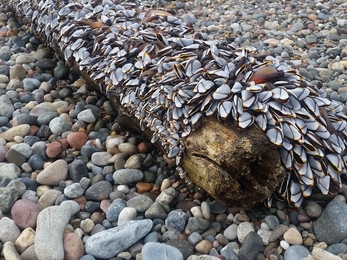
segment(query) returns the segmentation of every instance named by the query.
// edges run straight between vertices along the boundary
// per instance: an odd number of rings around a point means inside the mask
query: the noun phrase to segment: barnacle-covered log
[[[93,2],[86,0],[29,0],[12,0],[13,8],[43,41],[62,53],[68,65],[73,65],[115,103],[119,111],[131,117],[139,127],[154,143],[158,142],[165,153],[188,172],[188,177],[201,186],[217,199],[231,205],[237,200],[245,201],[243,205],[250,205],[257,200],[263,200],[278,186],[277,192],[295,206],[300,206],[305,196],[310,196],[315,189],[327,194],[336,191],[341,185],[341,175],[346,173],[347,118],[344,112],[344,104],[327,99],[319,83],[310,81],[300,75],[298,69],[292,64],[259,52],[254,48],[239,48],[230,42],[210,40],[206,34],[194,32],[190,26],[168,12],[149,8],[140,2],[109,0],[97,0]]]

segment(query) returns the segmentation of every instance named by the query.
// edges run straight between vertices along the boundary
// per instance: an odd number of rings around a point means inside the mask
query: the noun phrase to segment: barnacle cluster
[[[325,194],[333,192],[341,186],[340,175],[346,173],[346,134],[346,117],[343,104],[327,99],[324,91],[319,88],[319,83],[310,81],[300,75],[298,69],[290,63],[281,61],[271,56],[260,55],[255,48],[239,48],[228,42],[210,40],[205,33],[195,33],[189,25],[165,11],[147,8],[144,4],[124,1],[118,3],[112,0],[97,0],[93,2],[86,0],[13,0],[12,5],[18,15],[22,17],[45,42],[63,50],[66,62],[75,63],[95,81],[100,84],[100,91],[122,104],[125,113],[135,116],[140,122],[142,129],[149,128],[154,132],[152,142],[160,141],[169,157],[176,159],[177,166],[181,162],[185,146],[185,139],[199,124],[205,116],[215,116],[222,120],[235,121],[241,130],[254,124],[263,130],[271,142],[279,148],[283,164],[288,172],[287,176],[278,192],[295,206],[300,206],[304,197],[309,196],[315,187]]]

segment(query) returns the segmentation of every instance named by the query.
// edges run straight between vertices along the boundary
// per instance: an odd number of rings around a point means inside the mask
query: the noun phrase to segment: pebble
[[[17,226],[15,222],[11,219],[7,217],[2,217],[0,220],[0,240],[2,243],[9,242],[15,243],[15,242],[20,235],[20,230]]]
[[[117,224],[120,225],[130,220],[134,220],[137,215],[137,212],[135,208],[129,207],[125,207],[120,213],[119,215]]]
[[[239,224],[237,228],[237,237],[241,244],[242,243],[243,243],[244,238],[246,237],[249,232],[255,231],[253,226],[248,222],[243,222]]]
[[[174,210],[169,213],[165,221],[165,226],[166,226],[168,230],[174,230],[180,232],[181,232],[184,230],[186,223],[188,219],[188,215],[180,209],[176,209],[178,210]]]
[[[141,170],[133,169],[122,169],[115,171],[113,174],[113,179],[116,184],[129,184],[135,182],[141,181],[143,177],[143,173]]]
[[[121,198],[117,198],[111,203],[107,209],[106,214],[106,218],[110,221],[117,221],[120,213],[126,206],[126,202],[122,199]]]
[[[258,254],[260,251],[263,245],[263,243],[262,239],[256,232],[252,231],[251,231],[244,237],[242,246],[241,247],[238,255],[240,259],[240,260],[255,259]]]
[[[23,228],[21,229],[30,228],[35,228],[38,215],[40,211],[39,205],[29,200],[25,200],[21,199],[22,200],[17,200],[12,207],[11,212],[11,217],[14,221],[18,227]]]
[[[107,259],[115,256],[128,248],[133,245],[139,240],[147,234],[148,234],[152,227],[152,221],[147,219],[143,220],[132,220],[124,223],[114,228],[111,228],[97,233],[93,235],[86,241],[85,246],[86,253],[98,258]]]
[[[303,246],[301,245],[294,245],[292,246],[291,246],[285,251],[284,256],[284,260],[296,260],[301,259],[310,255],[310,251]]]
[[[343,224],[347,222],[347,207],[346,203],[339,201],[331,201],[325,208],[322,213],[313,226],[315,234],[319,241],[326,242],[327,244],[331,244],[338,243],[347,238],[347,227]]]
[[[64,181],[66,179],[68,172],[68,166],[65,160],[61,159],[59,159],[49,165],[39,173],[36,179],[36,180],[39,184],[52,185],[59,185],[60,181]]]
[[[107,181],[101,181],[99,182],[98,182],[89,187],[85,192],[85,196],[87,200],[97,201],[101,201],[109,198],[110,195],[112,191],[112,185]]]
[[[16,240],[14,244],[18,252],[18,253],[22,253],[34,244],[35,233],[34,229],[30,228],[25,228],[21,233],[19,237]]]
[[[184,259],[182,254],[179,250],[174,247],[167,245],[159,243],[151,242],[147,242],[143,247],[141,251],[142,259],[143,260],[152,260],[154,255],[157,259],[178,260],[182,260]]]
[[[84,246],[83,242],[79,236],[77,234],[73,233],[68,233],[64,238],[63,242],[64,252],[64,259],[69,260],[73,260],[80,259],[83,257],[84,253]]]
[[[283,235],[284,240],[290,244],[295,245],[299,245],[303,243],[302,237],[298,230],[294,228],[289,228]]]
[[[127,207],[131,207],[135,209],[136,209],[137,212],[144,212],[149,209],[149,207],[153,204],[153,200],[149,197],[141,194],[132,198],[127,201]]]

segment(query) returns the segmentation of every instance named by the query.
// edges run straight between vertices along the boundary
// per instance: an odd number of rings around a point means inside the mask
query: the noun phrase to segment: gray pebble
[[[141,251],[142,257],[143,260],[152,260],[154,255],[155,256],[159,259],[176,260],[182,260],[184,259],[182,254],[179,250],[174,247],[168,245],[152,242],[148,242],[150,243],[145,244]]]
[[[71,127],[64,119],[60,117],[56,117],[51,120],[49,124],[49,127],[53,134],[60,135],[65,132],[70,130],[71,128]]]
[[[106,212],[106,216],[107,220],[112,221],[110,222],[117,221],[120,213],[123,209],[127,206],[125,201],[123,199],[119,198],[118,198],[114,200],[108,208]]]
[[[136,209],[138,213],[139,212],[144,212],[149,209],[152,204],[153,204],[153,200],[147,196],[141,194],[134,197],[127,201],[127,207],[131,207]]]
[[[294,246],[291,246],[285,251],[284,256],[284,260],[296,260],[301,259],[307,257],[310,253],[304,246],[298,245],[292,245]]]
[[[109,198],[109,196],[112,191],[112,186],[109,182],[105,181],[101,181],[94,184],[86,190],[85,194],[86,200],[101,201]]]
[[[113,175],[114,182],[117,184],[127,184],[135,182],[141,181],[143,177],[143,172],[139,170],[135,169],[122,169],[115,171]]]
[[[86,253],[92,255],[97,258],[108,259],[115,256],[121,252],[127,249],[147,234],[148,234],[152,227],[152,221],[147,219],[143,220],[134,220],[126,222],[114,228],[111,228],[97,233],[91,236],[86,242],[85,247]]]
[[[180,209],[177,209],[170,212],[165,220],[165,224],[168,230],[174,230],[180,232],[181,232],[184,230],[188,217],[188,215]]]
[[[83,195],[84,191],[80,184],[78,183],[74,183],[70,185],[69,185],[64,189],[64,193],[66,197],[73,199],[77,198]]]
[[[14,109],[13,105],[11,101],[6,95],[2,95],[1,97],[0,95],[0,116],[4,116],[8,118],[11,118],[13,111],[14,113]]]

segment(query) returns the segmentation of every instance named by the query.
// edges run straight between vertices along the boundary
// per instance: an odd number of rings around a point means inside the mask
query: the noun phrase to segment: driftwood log
[[[347,120],[345,104],[327,98],[321,83],[306,79],[293,64],[275,58],[265,52],[260,53],[254,48],[239,48],[230,42],[210,40],[205,33],[195,33],[191,27],[165,10],[153,9],[141,2],[112,0],[11,0],[11,5],[24,24],[29,25],[34,33],[61,56],[69,66],[74,67],[89,83],[90,88],[98,90],[112,100],[118,111],[128,117],[127,124],[136,127],[178,165],[177,170],[182,173],[182,166],[190,179],[218,200],[229,206],[250,207],[256,202],[265,200],[275,191],[294,206],[299,207],[305,198],[318,191],[325,195],[334,193],[342,186],[341,175],[347,173]]]

